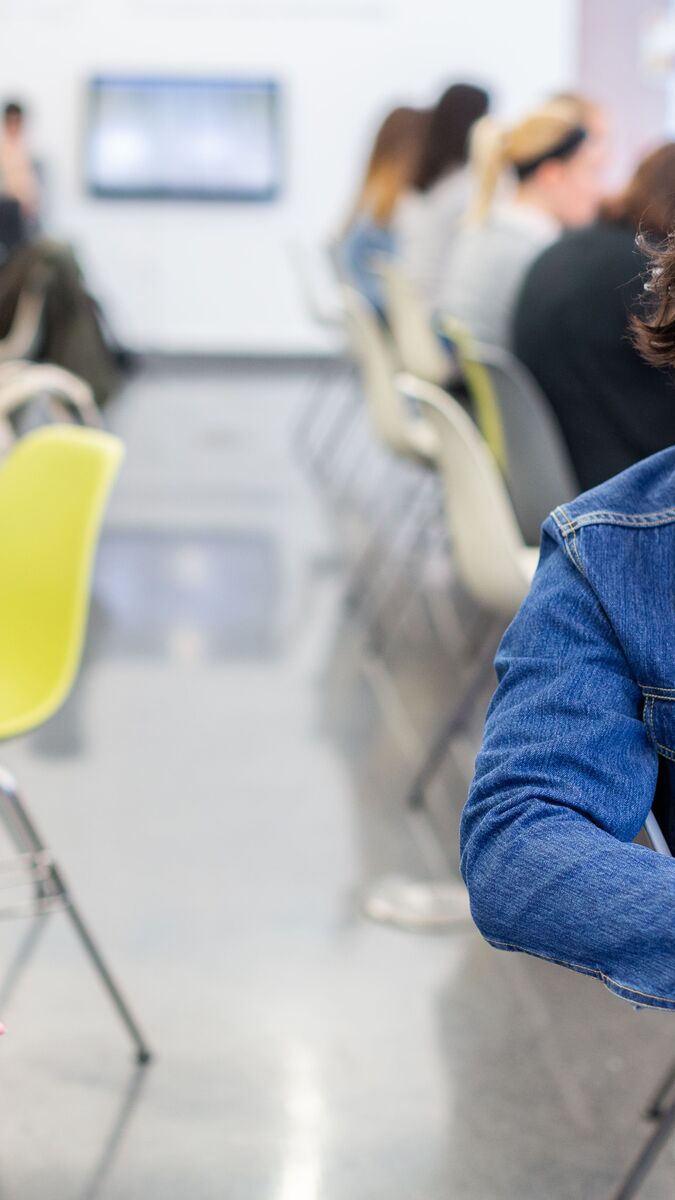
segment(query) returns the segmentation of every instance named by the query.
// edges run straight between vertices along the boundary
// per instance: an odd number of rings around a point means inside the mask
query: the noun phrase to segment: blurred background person
[[[405,191],[409,189],[418,169],[429,120],[428,111],[406,106],[398,106],[386,117],[378,132],[358,195],[346,227],[335,248],[339,268],[345,279],[367,298],[380,315],[384,315],[382,285],[377,269],[378,256],[395,256],[398,246],[393,218],[398,202]]]
[[[456,240],[439,294],[442,311],[462,322],[476,338],[485,343],[510,346],[514,304],[527,269],[545,247],[557,240],[564,228],[587,225],[596,217],[601,196],[602,158],[588,129],[580,123],[578,103],[558,99],[541,107],[510,128],[503,128],[488,116],[476,125],[472,142],[472,160],[476,173],[476,193],[467,226]],[[502,181],[514,180],[513,194],[505,200],[498,197]]]
[[[557,92],[550,97],[550,101],[563,103],[576,113],[576,122],[588,131],[589,140],[595,155],[599,175],[604,179],[613,163],[612,148],[612,125],[609,112],[605,107],[590,97],[574,91]]]
[[[128,352],[118,344],[107,324],[99,304],[90,295],[80,264],[69,243],[44,237],[40,231],[41,188],[39,170],[30,152],[26,132],[25,107],[15,99],[4,105],[0,143],[0,340],[9,334],[22,296],[27,291],[38,292],[44,297],[39,328],[31,354],[38,361],[48,362],[70,370],[90,384],[98,404],[104,404],[116,390],[122,380],[120,371],[130,364]]]
[[[662,242],[675,227],[675,143],[666,144],[643,159],[623,193],[603,204],[600,218],[592,227],[570,233],[542,254],[529,271],[517,305],[514,329],[514,350],[538,381],[555,411],[583,489],[595,486],[639,460],[675,443],[675,392],[671,378],[647,363],[637,351],[629,335],[630,321],[642,299],[645,258],[635,241],[640,230],[649,242]]]
[[[120,386],[122,372],[131,364],[128,352],[118,344],[109,328],[98,303],[90,294],[74,250],[66,243],[38,237],[15,248],[0,266],[0,340],[10,333],[24,291],[39,291],[44,296],[39,332],[31,356],[35,361],[52,363],[71,371],[89,383],[99,406],[105,404]]]
[[[451,86],[443,93],[430,115],[426,138],[422,147],[419,165],[410,190],[402,197],[395,214],[394,223],[402,269],[431,310],[437,306],[439,285],[452,246],[471,199],[471,185],[468,161],[470,132],[476,121],[487,113],[491,101],[487,90],[460,82]]]
[[[26,121],[24,108],[18,101],[13,100],[6,103],[3,110],[2,129],[0,136],[0,195],[13,199],[18,202],[24,220],[29,231],[38,225],[40,205],[40,186],[38,174],[29,149],[26,133]]]

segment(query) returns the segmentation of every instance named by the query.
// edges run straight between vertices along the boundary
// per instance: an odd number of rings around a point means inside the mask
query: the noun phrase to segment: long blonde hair
[[[472,133],[470,161],[475,181],[475,193],[468,215],[468,222],[473,225],[485,222],[493,205],[500,180],[504,174],[522,167],[560,146],[580,128],[580,107],[569,98],[551,101],[529,114],[515,126],[504,127],[489,115],[477,122]]]

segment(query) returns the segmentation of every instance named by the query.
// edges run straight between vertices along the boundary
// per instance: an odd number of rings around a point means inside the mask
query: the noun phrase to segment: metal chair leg
[[[646,1108],[645,1115],[647,1119],[653,1120],[657,1120],[662,1117],[664,1110],[664,1102],[675,1084],[675,1061],[667,1071]]]
[[[416,504],[420,485],[417,479],[395,490],[389,480],[390,472],[398,468],[398,461],[392,458],[386,461],[386,481],[382,480],[382,490],[388,498],[375,515],[368,539],[351,570],[351,575],[344,599],[345,607],[358,608],[369,593],[370,587],[381,571],[390,554],[392,536],[387,533],[393,525],[395,538],[406,513]]]
[[[675,1100],[669,1107],[664,1110],[654,1131],[650,1134],[630,1168],[619,1185],[618,1189],[612,1194],[611,1200],[630,1200],[637,1195],[645,1179],[665,1145],[675,1130]]]
[[[71,894],[63,874],[55,862],[50,860],[49,866],[51,881],[65,908],[100,979],[135,1046],[138,1064],[147,1064],[152,1058],[150,1049],[130,1008],[103,957]],[[36,853],[49,853],[20,796],[14,778],[3,768],[0,772],[0,795],[5,802],[2,810],[6,825],[15,843],[22,848],[28,847]]]
[[[390,600],[403,580],[408,578],[418,554],[420,540],[424,537],[431,513],[435,508],[436,479],[434,475],[424,475],[415,487],[404,516],[392,534],[387,554],[378,573],[373,577],[369,591],[370,608],[369,619],[374,629],[378,628]]]
[[[489,651],[480,663],[472,679],[438,733],[431,746],[422,765],[413,781],[408,796],[408,806],[416,810],[424,806],[426,791],[440,768],[454,736],[459,732],[465,722],[467,712],[471,712],[481,695],[493,670],[493,661],[496,648],[491,641]]]
[[[24,935],[4,977],[0,989],[0,1012],[5,1016],[16,988],[33,957],[35,951],[45,929],[46,922],[43,916],[36,916]]]
[[[430,607],[425,589],[425,576],[426,564],[429,558],[434,532],[432,524],[435,519],[432,513],[432,520],[427,528],[423,530],[417,546],[413,548],[409,557],[406,577],[398,587],[396,615],[389,622],[380,639],[379,650],[382,656],[386,657],[390,647],[394,645],[405,620],[416,601],[424,601],[431,629],[435,631],[436,627],[433,621]]]
[[[362,413],[362,406],[359,394],[354,389],[353,382],[350,378],[344,381],[345,387],[343,396],[338,396],[332,407],[329,421],[324,428],[321,444],[314,456],[314,470],[318,479],[330,486],[333,481],[331,471],[339,457],[340,451],[351,435],[356,422]]]
[[[339,362],[327,370],[324,365],[318,370],[311,382],[309,399],[298,420],[292,438],[292,444],[301,463],[305,464],[318,482],[327,483],[330,477],[329,464],[332,460],[335,441],[341,439],[338,431],[348,429],[361,406],[355,385],[352,365]]]
[[[81,1193],[78,1193],[78,1200],[98,1200],[124,1140],[127,1134],[130,1123],[137,1109],[148,1074],[140,1067],[134,1067],[132,1076],[122,1094],[121,1102],[91,1175],[87,1180]]]
[[[407,524],[403,530],[405,537],[403,545],[399,544],[398,561],[393,545],[389,560],[393,566],[386,583],[378,589],[378,604],[371,616],[377,632],[390,602],[395,596],[397,605],[397,626],[401,622],[412,601],[424,590],[424,578],[423,559],[427,551],[433,529],[439,518],[437,483],[437,475],[430,475],[418,485],[417,493],[412,499],[407,516]],[[394,638],[392,629],[379,636],[379,651],[384,654],[388,643]]]
[[[332,381],[326,374],[323,363],[310,378],[308,391],[309,395],[296,421],[292,436],[292,444],[298,457],[301,462],[309,462],[312,457],[312,435],[315,428],[319,423],[324,414],[324,408],[328,406],[329,392]]]

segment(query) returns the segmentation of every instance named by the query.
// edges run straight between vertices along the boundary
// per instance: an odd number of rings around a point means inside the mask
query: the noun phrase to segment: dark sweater
[[[555,411],[583,490],[593,487],[639,460],[675,443],[675,388],[669,374],[652,368],[640,357],[630,341],[629,314],[639,306],[643,292],[644,259],[635,246],[635,233],[626,226],[602,221],[589,228],[569,233],[538,257],[526,277],[516,309],[513,334],[514,351],[534,375]]]

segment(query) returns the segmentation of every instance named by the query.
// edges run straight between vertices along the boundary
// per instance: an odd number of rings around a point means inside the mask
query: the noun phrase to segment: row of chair
[[[396,265],[385,261],[380,266],[386,300],[388,329],[363,297],[345,285],[339,290],[350,352],[359,369],[369,428],[376,441],[397,459],[412,464],[441,481],[447,532],[456,574],[479,610],[492,614],[500,631],[515,613],[530,586],[537,562],[540,524],[554,507],[574,496],[579,490],[564,444],[548,404],[523,367],[504,350],[476,344],[456,322],[448,321],[436,330]],[[411,805],[423,804],[426,792],[469,708],[483,694],[492,664],[494,646],[490,645],[486,656],[479,658],[470,687],[454,702],[408,793]],[[670,1067],[646,1113],[655,1126],[615,1193],[614,1200],[633,1200],[657,1156],[675,1127],[675,1101],[666,1102],[675,1081],[675,1067]],[[654,850],[670,853],[652,814],[644,830]]]
[[[90,385],[61,366],[33,361],[40,350],[47,282],[44,272],[36,269],[21,292],[11,328],[0,342],[0,561],[3,567],[0,594],[0,741],[33,732],[60,709],[72,686],[79,668],[86,628],[93,561],[106,502],[123,457],[121,441],[106,431]],[[0,819],[17,854],[0,862],[2,889],[18,889],[19,897],[0,908],[0,917],[42,916],[61,909],[65,910],[132,1040],[139,1063],[151,1059],[147,1043],[72,894],[63,871],[42,838],[11,774],[0,766]]]
[[[0,593],[0,741],[33,731],[58,711],[71,689],[79,667],[85,635],[93,561],[105,505],[123,456],[122,442],[108,432],[55,423],[31,432],[19,440],[0,465],[0,560],[3,566]],[[150,1060],[148,1046],[73,897],[63,872],[42,839],[10,773],[0,767],[0,816],[18,855],[0,863],[3,888],[30,886],[32,897],[0,908],[0,916],[45,915],[57,909],[65,909],[128,1031],[141,1063]]]
[[[414,288],[395,261],[388,259],[380,264],[389,327],[402,370],[424,380],[452,389],[457,385],[467,390],[475,420],[503,474],[522,531],[527,541],[537,541],[541,523],[552,509],[580,491],[562,434],[548,402],[527,369],[507,349],[479,344],[457,320],[445,318],[438,327],[430,320]]]
[[[454,569],[465,591],[470,595],[478,611],[492,616],[501,630],[519,606],[530,585],[538,557],[537,542],[526,542],[502,470],[474,418],[450,392],[437,384],[398,369],[396,350],[377,316],[362,296],[345,286],[342,291],[346,322],[353,353],[361,371],[365,404],[373,433],[391,453],[434,471],[441,481],[446,524]],[[463,695],[455,702],[411,789],[410,802],[418,806],[457,728],[460,714],[465,713],[467,696]],[[476,677],[470,685],[471,694],[491,667],[492,645],[488,657],[477,662]]]

